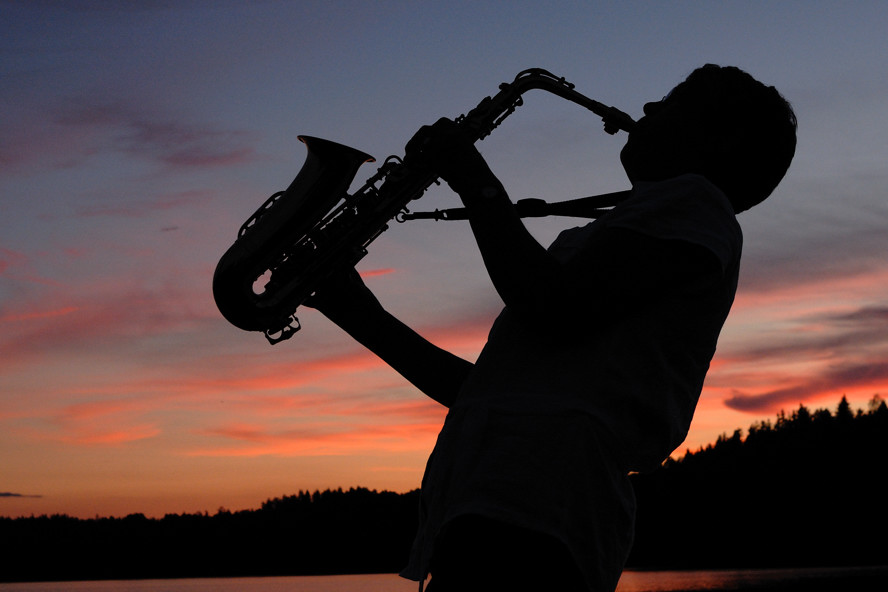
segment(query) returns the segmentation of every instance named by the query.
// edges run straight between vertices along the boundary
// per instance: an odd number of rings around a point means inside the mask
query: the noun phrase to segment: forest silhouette
[[[745,436],[740,429],[695,452],[690,451],[649,473],[631,475],[638,502],[636,541],[627,567],[659,569],[884,565],[888,559],[888,513],[884,501],[884,479],[888,462],[888,406],[876,395],[865,410],[853,411],[844,397],[835,411],[799,409],[750,426]],[[158,519],[137,515],[80,519],[62,515],[0,518],[0,581],[28,581],[291,575],[398,572],[403,566],[416,528],[419,492],[397,493],[356,488],[309,492],[267,500],[259,509],[232,512],[221,507],[215,514],[170,514]]]

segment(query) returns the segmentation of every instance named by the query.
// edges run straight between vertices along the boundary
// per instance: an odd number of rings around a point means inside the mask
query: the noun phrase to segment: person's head
[[[661,101],[644,105],[644,116],[636,123],[621,154],[621,161],[631,181],[658,181],[688,173],[697,173],[707,178],[727,195],[738,214],[766,199],[784,176],[794,155],[796,143],[796,119],[791,107],[775,88],[766,86],[738,68],[707,64],[693,72]]]

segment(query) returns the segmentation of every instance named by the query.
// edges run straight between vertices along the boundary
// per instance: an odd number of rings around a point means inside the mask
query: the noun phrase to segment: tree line
[[[636,538],[628,566],[639,568],[683,568],[851,565],[878,565],[888,563],[888,520],[884,482],[888,466],[888,407],[876,396],[866,411],[853,412],[844,397],[834,413],[823,409],[812,412],[804,407],[750,427],[745,437],[739,429],[704,448],[663,464],[657,470],[631,476],[638,503]],[[404,565],[417,523],[419,492],[397,493],[356,488],[309,492],[267,500],[257,509],[232,512],[221,508],[214,514],[169,514],[156,520],[137,513],[121,518],[76,519],[65,515],[0,518],[0,581],[214,577],[398,572]]]
[[[833,414],[824,408],[813,412],[802,406],[788,415],[782,411],[774,422],[766,421],[752,425],[745,437],[739,430],[698,451],[666,463],[656,471],[632,476],[638,502],[636,538],[630,562],[634,566],[679,568],[702,567],[766,567],[888,564],[888,497],[885,492],[888,473],[888,407],[877,395],[866,410],[853,411],[844,396]]]

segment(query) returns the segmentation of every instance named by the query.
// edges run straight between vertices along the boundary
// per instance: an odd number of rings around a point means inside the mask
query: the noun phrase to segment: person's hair
[[[700,118],[703,134],[708,140],[706,150],[706,176],[729,197],[737,213],[749,209],[767,198],[783,178],[794,156],[796,145],[797,120],[791,106],[773,86],[766,86],[741,69],[731,66],[725,67],[708,64],[695,70],[669,94],[690,102]]]

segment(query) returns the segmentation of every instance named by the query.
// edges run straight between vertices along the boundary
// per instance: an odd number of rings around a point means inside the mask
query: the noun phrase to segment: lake
[[[844,592],[883,592],[888,589],[888,567],[870,568],[779,569],[767,570],[638,571],[625,571],[616,592],[659,592],[767,590],[792,590]],[[413,592],[417,590],[417,584],[390,574],[368,575],[244,578],[147,580],[25,583],[0,583],[0,592],[282,592]]]

